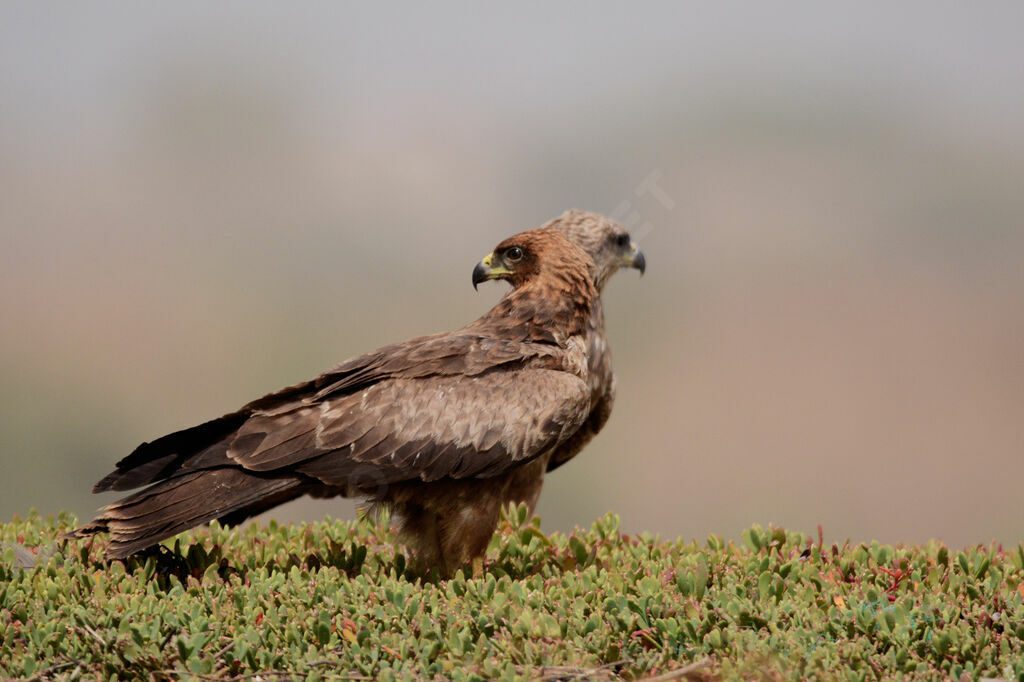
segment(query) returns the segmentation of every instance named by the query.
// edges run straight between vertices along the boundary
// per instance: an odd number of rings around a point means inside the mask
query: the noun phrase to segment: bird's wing
[[[398,343],[346,361],[310,381],[291,386],[251,402],[238,411],[142,445],[116,465],[116,469],[96,485],[95,491],[128,490],[159,481],[180,472],[238,465],[260,472],[310,461],[359,441],[358,447],[350,447],[348,457],[354,465],[360,456],[374,458],[385,435],[412,440],[428,437],[428,427],[449,428],[453,442],[448,444],[454,453],[466,442],[461,438],[474,422],[472,410],[484,410],[486,399],[500,393],[505,379],[522,391],[524,377],[539,379],[548,391],[573,403],[580,379],[563,372],[527,368],[530,364],[546,366],[556,364],[562,348],[496,338],[477,333],[453,332]],[[434,414],[418,413],[421,408],[448,405],[442,401],[424,401],[423,396],[434,396],[441,388],[456,389],[466,411],[463,422],[448,425]],[[410,461],[422,461],[428,442],[419,448],[403,441],[404,451],[412,452]],[[528,448],[532,443],[508,448],[515,458],[529,458],[537,454]],[[405,406],[404,421],[396,421],[397,413],[382,408],[398,408]],[[482,381],[478,386],[471,380],[489,374],[493,387]],[[558,405],[552,405],[551,418],[562,419]],[[384,397],[395,402],[384,405],[373,401]],[[478,421],[502,426],[483,415]],[[517,397],[530,402],[527,388]],[[374,422],[390,420],[390,427],[378,426]],[[339,453],[336,464],[347,460]],[[313,469],[325,469],[322,461]],[[352,412],[346,419],[341,410]],[[349,433],[353,441],[344,442]]]
[[[547,466],[547,472],[555,470],[576,456],[602,429],[610,417],[614,400],[614,392],[609,392],[600,396],[589,412],[580,428],[554,450]]]
[[[424,378],[396,378],[378,382],[358,392],[324,400],[283,413],[254,415],[240,427],[224,453],[229,460],[249,470],[264,472],[292,470],[330,485],[369,488],[414,478],[429,482],[444,477],[462,478],[495,476],[556,446],[570,436],[585,420],[589,406],[589,390],[580,378],[567,372],[533,367],[496,368],[477,375],[435,375]]]

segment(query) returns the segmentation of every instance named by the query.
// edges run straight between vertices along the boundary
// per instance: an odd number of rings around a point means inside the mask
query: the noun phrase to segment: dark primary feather
[[[148,487],[103,509],[97,519],[73,532],[79,537],[105,531],[112,535],[107,554],[120,558],[214,518],[230,524],[304,494],[320,496],[359,494],[393,506],[406,518],[406,531],[427,566],[437,566],[446,574],[486,546],[512,482],[530,462],[572,436],[588,416],[590,400],[583,335],[594,294],[587,255],[553,230],[533,230],[515,237],[539,256],[539,270],[526,278],[488,314],[460,330],[390,345],[340,364],[316,378],[263,397],[230,414],[141,445],[96,486],[97,491]],[[431,529],[425,535],[412,532],[418,528]],[[543,467],[532,476],[543,477]]]

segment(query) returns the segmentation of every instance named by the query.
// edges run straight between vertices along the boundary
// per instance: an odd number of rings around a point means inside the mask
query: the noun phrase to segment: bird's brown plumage
[[[404,534],[425,568],[437,567],[444,576],[483,553],[498,521],[501,507],[515,498],[511,491],[524,481],[542,477],[546,465],[536,461],[570,438],[587,418],[591,405],[585,335],[596,294],[590,272],[594,263],[555,228],[526,231],[501,243],[474,272],[474,280],[507,278],[514,287],[490,312],[460,330],[390,345],[342,363],[314,379],[265,396],[232,413],[140,446],[94,487],[94,491],[144,489],[104,508],[96,520],[72,532],[78,537],[109,531],[108,556],[125,557],[182,531],[215,519],[232,524],[298,496],[360,495],[392,507],[404,522]]]

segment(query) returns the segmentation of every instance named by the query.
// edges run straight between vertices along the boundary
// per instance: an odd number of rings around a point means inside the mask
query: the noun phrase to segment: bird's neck
[[[597,294],[590,278],[584,270],[577,272],[570,270],[555,273],[524,284],[510,292],[481,320],[486,319],[489,326],[496,326],[504,332],[520,336],[523,340],[563,344],[567,338],[584,333]]]

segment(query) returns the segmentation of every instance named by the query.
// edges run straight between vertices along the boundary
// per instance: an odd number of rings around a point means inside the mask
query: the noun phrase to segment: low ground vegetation
[[[373,679],[452,678],[636,679],[680,670],[690,679],[822,677],[861,681],[891,677],[1024,679],[1024,547],[979,546],[954,551],[937,542],[916,546],[833,544],[779,528],[751,527],[735,543],[714,535],[698,543],[620,534],[617,516],[609,514],[586,530],[546,535],[523,508],[509,510],[492,542],[483,575],[442,581],[412,576],[389,531],[368,521],[225,529],[217,526],[181,536],[160,552],[122,562],[102,559],[103,542],[65,542],[60,535],[77,524],[72,516],[16,518],[0,527],[0,673],[7,677],[35,679],[153,678]]]

